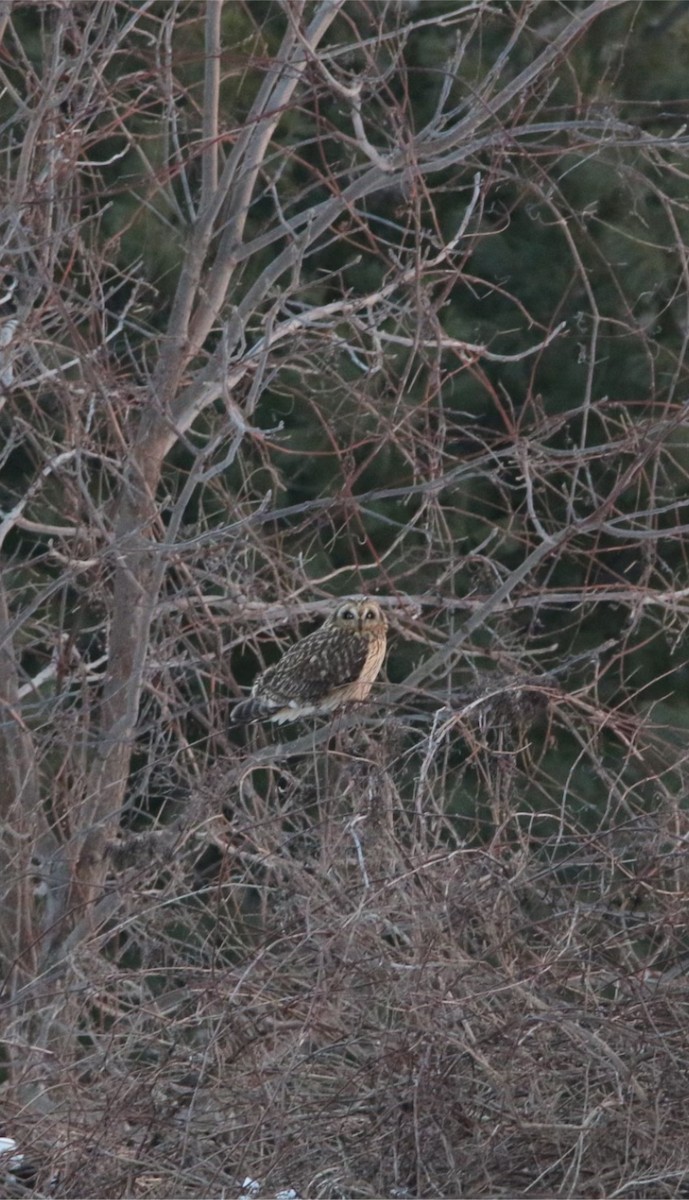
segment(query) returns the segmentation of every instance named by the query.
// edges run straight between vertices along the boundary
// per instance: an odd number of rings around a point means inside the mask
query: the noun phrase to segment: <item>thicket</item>
[[[685,3],[293,0],[220,3],[102,1],[0,5],[3,278],[0,299],[0,1094],[3,1128],[36,1167],[7,1190],[75,1197],[235,1196],[249,1178],[267,1195],[291,1186],[306,1196],[687,1196],[687,782],[689,574],[686,549],[689,457],[688,9]],[[227,728],[232,701],[342,594],[377,596],[391,622],[390,652],[369,704],[331,719],[244,731]]]

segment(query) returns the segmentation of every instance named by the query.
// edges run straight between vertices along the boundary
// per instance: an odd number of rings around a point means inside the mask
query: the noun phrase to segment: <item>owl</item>
[[[356,596],[341,601],[319,629],[292,645],[278,662],[261,673],[254,682],[250,697],[237,703],[232,711],[231,726],[269,718],[279,723],[303,717],[329,713],[349,702],[365,700],[382,665],[386,647],[386,621],[380,606],[374,601],[362,596]]]

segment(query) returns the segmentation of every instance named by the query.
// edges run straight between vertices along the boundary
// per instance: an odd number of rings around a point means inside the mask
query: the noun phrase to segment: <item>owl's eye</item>
[[[376,619],[376,610],[370,608],[365,611],[365,620],[371,620]]]
[[[355,615],[354,611],[350,608],[344,608],[341,612],[341,617],[346,620],[350,620],[354,619]]]

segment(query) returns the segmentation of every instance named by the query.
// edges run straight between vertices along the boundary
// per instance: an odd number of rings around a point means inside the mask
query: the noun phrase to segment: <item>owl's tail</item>
[[[257,697],[250,697],[246,699],[238,701],[234,706],[230,715],[229,728],[249,723],[269,717],[276,707]]]

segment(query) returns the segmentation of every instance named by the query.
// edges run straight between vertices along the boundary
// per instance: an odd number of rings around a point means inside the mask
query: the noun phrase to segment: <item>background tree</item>
[[[593,0],[589,3],[220,3],[5,4],[0,14],[4,171],[1,363],[0,811],[4,1130],[36,1161],[35,1190],[108,1196],[233,1195],[245,1177],[315,1195],[684,1195],[689,1168],[684,1127],[686,904],[687,453],[686,349],[689,333],[685,132],[688,6]],[[226,729],[230,702],[287,643],[352,591],[377,595],[392,625],[392,650],[373,704],[329,722],[247,733]]]

